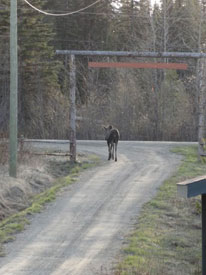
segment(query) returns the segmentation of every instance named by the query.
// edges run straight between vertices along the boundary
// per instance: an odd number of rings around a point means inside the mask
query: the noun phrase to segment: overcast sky
[[[154,5],[155,3],[159,4],[160,0],[151,0],[151,4]]]

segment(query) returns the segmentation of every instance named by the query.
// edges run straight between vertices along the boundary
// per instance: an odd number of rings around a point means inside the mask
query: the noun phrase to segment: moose
[[[105,139],[107,142],[108,147],[108,151],[109,155],[108,154],[108,159],[109,161],[112,157],[113,161],[115,157],[115,161],[117,161],[117,147],[120,136],[118,129],[112,127],[114,126],[110,125],[107,127],[104,126],[105,132]]]

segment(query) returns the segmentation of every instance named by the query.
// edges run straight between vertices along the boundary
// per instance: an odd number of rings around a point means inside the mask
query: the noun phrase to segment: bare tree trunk
[[[168,36],[169,27],[168,24],[168,8],[167,1],[165,0],[163,2],[163,51],[166,52],[167,52]],[[165,62],[167,62],[167,60],[165,57]]]

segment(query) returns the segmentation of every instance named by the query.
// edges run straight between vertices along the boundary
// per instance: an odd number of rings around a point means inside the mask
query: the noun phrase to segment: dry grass
[[[24,230],[25,225],[29,223],[27,216],[34,213],[39,212],[42,210],[45,204],[54,200],[58,191],[70,184],[74,181],[79,172],[83,170],[98,164],[100,160],[93,156],[81,156],[81,162],[75,164],[71,164],[68,157],[57,157],[59,158],[43,156],[39,157],[27,152],[22,154],[20,165],[18,169],[18,179],[11,178],[8,176],[8,172],[4,172],[0,170],[0,246],[0,256],[4,256],[3,243],[13,240],[15,233]],[[88,162],[84,161],[88,158]]]
[[[0,165],[4,165],[8,163],[8,143],[4,142],[3,142],[1,143],[0,144]]]

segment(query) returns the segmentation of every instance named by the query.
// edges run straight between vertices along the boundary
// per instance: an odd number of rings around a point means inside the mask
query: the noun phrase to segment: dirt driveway
[[[106,161],[107,153],[106,142],[84,141],[78,143],[78,151],[98,153],[105,161],[102,165],[82,173],[78,181],[66,189],[63,194],[59,195],[55,202],[49,204],[43,213],[34,215],[31,223],[25,231],[17,235],[16,241],[7,245],[7,256],[0,259],[0,274],[9,275],[80,275],[101,274],[101,270],[108,271],[116,260],[127,235],[137,221],[138,215],[143,204],[155,194],[157,188],[177,167],[180,162],[180,157],[169,151],[171,147],[180,144],[174,143],[142,142],[119,142],[119,151],[118,162]],[[67,145],[49,144],[48,148],[58,146],[62,149]]]

